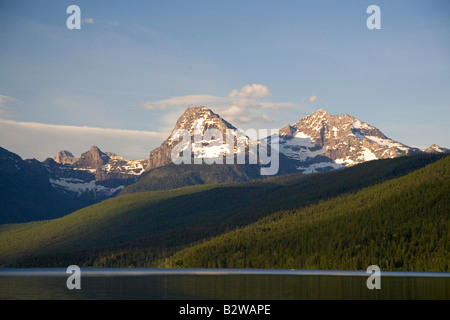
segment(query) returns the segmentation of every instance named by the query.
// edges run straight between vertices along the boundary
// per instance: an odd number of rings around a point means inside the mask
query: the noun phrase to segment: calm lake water
[[[81,268],[81,290],[69,290],[65,284],[70,274],[66,274],[66,269],[55,269],[0,269],[0,299],[24,299],[28,300],[51,299],[96,299],[119,300],[126,299],[167,300],[319,300],[371,299],[450,300],[450,273],[381,272],[381,289],[368,289],[366,283],[369,276],[366,272],[289,270],[207,269],[107,269]]]

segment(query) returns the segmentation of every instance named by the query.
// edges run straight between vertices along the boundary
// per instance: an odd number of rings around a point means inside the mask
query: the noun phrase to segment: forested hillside
[[[332,270],[336,269],[357,270],[364,269],[375,263],[383,270],[426,271],[450,272],[450,156],[433,164],[402,177],[363,189],[355,194],[347,194],[304,208],[277,212],[249,226],[228,233],[179,252],[169,259],[168,266],[175,267],[263,268],[316,269]]]

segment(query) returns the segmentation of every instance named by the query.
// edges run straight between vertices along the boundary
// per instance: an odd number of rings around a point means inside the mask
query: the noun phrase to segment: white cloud
[[[0,95],[0,107],[5,105],[9,102],[14,101],[14,98],[8,96],[2,95]]]
[[[317,99],[318,98],[314,95],[312,96],[307,100],[310,102],[315,102]]]
[[[75,155],[80,155],[94,145],[98,146],[104,152],[112,152],[129,159],[138,159],[147,158],[151,150],[159,146],[167,137],[168,133],[144,131],[87,127],[70,126],[62,125],[54,125],[31,122],[22,122],[0,119],[0,146],[6,149],[16,153],[23,158],[35,158],[42,161],[48,157],[52,157],[61,150],[69,150]]]
[[[139,104],[142,107],[151,110],[171,110],[172,112],[162,122],[172,126],[174,122],[168,123],[168,119],[173,120],[178,113],[173,112],[176,110],[185,109],[188,107],[205,106],[210,108],[226,120],[235,125],[252,123],[262,123],[273,122],[272,117],[276,116],[276,112],[282,108],[291,108],[296,106],[296,103],[284,102],[270,102],[263,99],[271,96],[271,92],[268,86],[260,84],[251,84],[238,89],[231,90],[226,97],[202,94],[198,95],[194,95],[178,96],[162,100],[154,101],[145,101]],[[263,115],[260,110],[267,110]],[[269,115],[270,111],[273,115]]]
[[[179,96],[157,101],[145,101],[139,104],[142,107],[151,110],[163,110],[177,108],[184,108],[196,106],[208,106],[221,105],[227,102],[226,98],[219,97],[211,95],[188,95],[186,96]]]
[[[250,117],[248,112],[245,111],[245,109],[240,107],[236,105],[233,105],[225,109],[219,110],[216,112],[222,117],[233,124],[238,122],[241,123],[247,123],[251,121],[252,117]]]
[[[271,95],[270,89],[267,86],[259,84],[253,84],[251,85],[247,85],[238,90],[239,89],[235,89],[230,92],[228,96],[230,99],[241,98],[253,98],[257,99],[261,98],[268,97]]]
[[[83,20],[82,18],[82,23],[91,24],[95,23],[94,22],[94,19],[92,18],[84,18]]]
[[[238,123],[261,122],[273,122],[269,115],[265,114],[261,115],[261,110],[264,109],[268,110],[272,108],[272,111],[281,108],[289,108],[295,105],[291,103],[276,103],[264,101],[261,99],[271,96],[271,92],[268,86],[257,84],[245,85],[240,89],[235,89],[228,93],[228,98],[231,104],[224,109],[219,111],[221,115],[225,116],[228,121]]]
[[[241,114],[242,112],[242,111],[238,106],[234,105],[233,105],[220,113],[222,114],[220,115],[224,116],[233,117]]]
[[[262,120],[266,122],[273,122],[273,121],[268,115],[264,114],[262,116]]]
[[[205,106],[219,108],[228,108],[234,105],[244,108],[255,107],[265,108],[286,107],[290,107],[293,105],[289,103],[272,103],[259,101],[263,98],[270,96],[270,89],[266,86],[258,84],[246,85],[240,89],[235,89],[230,92],[227,97],[223,97],[203,94],[195,95],[178,96],[156,101],[145,101],[139,104],[142,107],[151,110],[163,110],[177,108],[184,108],[196,106]]]

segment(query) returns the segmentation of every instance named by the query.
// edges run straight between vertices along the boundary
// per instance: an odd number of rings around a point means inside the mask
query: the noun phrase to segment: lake
[[[0,300],[29,300],[59,300],[79,299],[114,300],[123,300],[128,299],[141,300],[348,300],[450,300],[450,273],[385,272],[381,272],[380,281],[381,289],[368,289],[366,282],[370,275],[363,271],[280,270],[224,269],[125,269],[81,268],[80,289],[68,290],[66,282],[70,275],[66,273],[66,269],[59,268],[13,269],[0,269]]]

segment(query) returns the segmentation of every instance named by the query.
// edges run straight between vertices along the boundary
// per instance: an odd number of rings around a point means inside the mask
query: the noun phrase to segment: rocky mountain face
[[[428,153],[436,154],[443,153],[450,153],[450,149],[441,147],[435,144],[434,144],[429,147],[423,150],[423,152]]]
[[[57,163],[64,165],[70,165],[75,170],[79,170],[88,171],[95,174],[96,180],[121,179],[127,179],[138,176],[143,173],[148,164],[148,159],[134,160],[129,160],[110,152],[103,153],[97,146],[93,146],[90,150],[82,154],[80,158],[74,157],[69,151],[61,151],[52,159]]]
[[[297,170],[301,172],[307,173],[337,169],[371,160],[397,157],[403,155],[410,155],[422,153],[420,149],[410,147],[387,137],[377,128],[348,115],[339,115],[333,116],[322,109],[299,120],[293,125],[288,125],[280,130],[279,137],[280,152],[296,162]]]
[[[72,153],[68,151],[64,150],[62,150],[53,158],[55,162],[62,164],[67,164],[71,165],[75,163],[75,162],[79,160],[79,158],[74,157]]]
[[[187,109],[182,116],[178,119],[170,136],[157,148],[150,152],[148,170],[171,163],[172,162],[171,155],[174,146],[183,141],[178,130],[186,130],[191,139],[191,143],[192,163],[194,163],[194,159],[201,159],[216,158],[230,154],[235,154],[248,152],[248,146],[251,141],[247,136],[237,130],[238,129],[206,107],[192,107]],[[210,129],[218,130],[222,136],[218,137],[212,136],[210,137],[205,137],[205,133]],[[226,143],[227,136],[227,132],[232,135],[229,141],[232,141],[233,145]]]
[[[89,195],[94,198],[106,198],[115,195],[125,187],[137,181],[138,177],[143,173],[148,165],[148,159],[136,160],[129,160],[109,152],[102,152],[98,147],[94,146],[84,153],[78,158],[74,157],[69,151],[61,151],[52,159],[48,157],[43,163],[50,175],[50,181],[54,187],[62,190],[67,193],[71,193],[75,196],[85,196]]]
[[[74,169],[88,171],[94,173],[97,180],[120,179],[126,179],[138,176],[143,172],[148,165],[148,159],[134,160],[129,160],[110,152],[102,152],[98,147],[94,146],[90,150],[85,152],[78,158],[74,157],[69,151],[62,150],[52,159],[57,163],[64,165],[69,165]]]
[[[257,131],[248,133],[240,131],[234,126],[206,107],[189,107],[177,121],[171,135],[157,148],[151,151],[149,157],[149,167],[136,184],[127,188],[123,193],[132,192],[129,190],[150,190],[175,188],[194,184],[213,183],[225,183],[250,180],[261,178],[267,174],[264,170],[273,165],[260,161],[259,149],[259,141],[252,136]],[[294,172],[296,168],[291,165],[291,161],[281,154],[278,158],[277,169],[278,174]],[[172,156],[184,159],[178,163]]]

